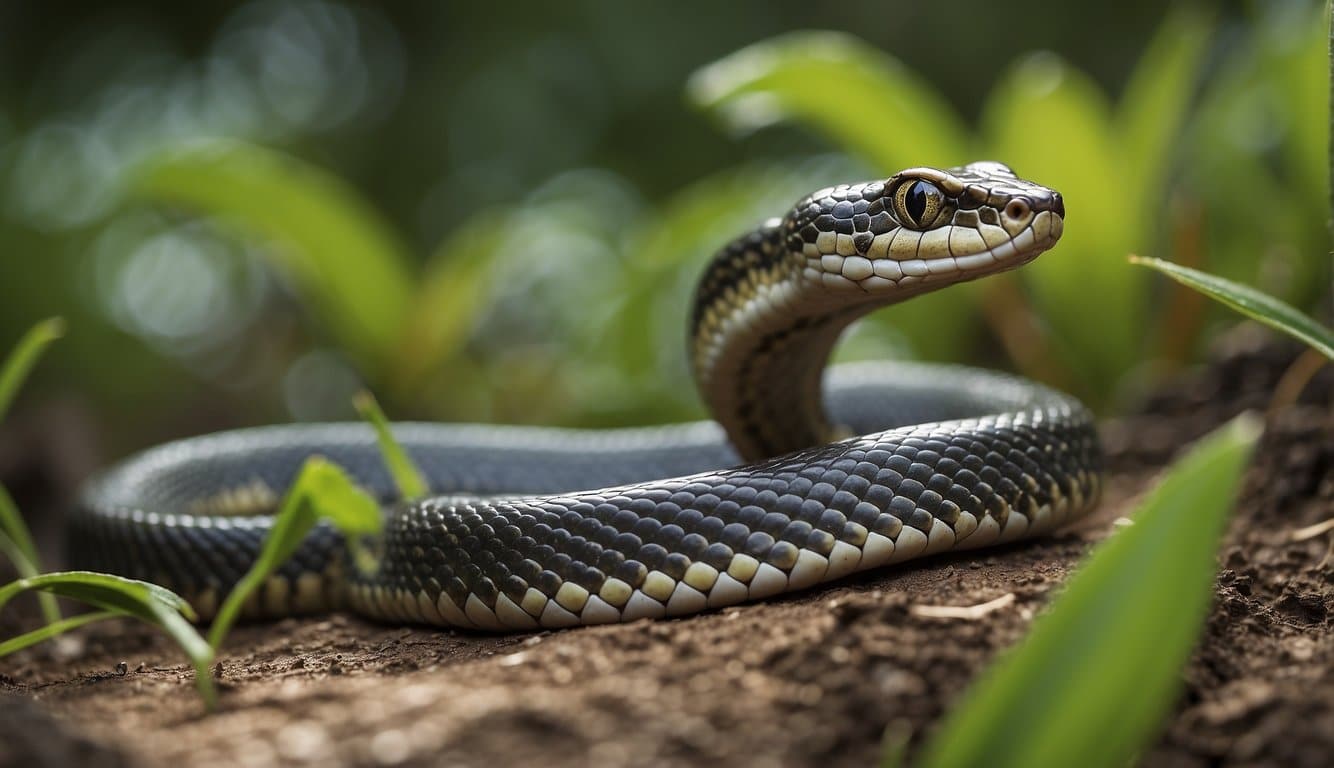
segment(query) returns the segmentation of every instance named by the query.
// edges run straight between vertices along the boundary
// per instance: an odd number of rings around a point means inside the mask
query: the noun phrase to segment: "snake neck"
[[[724,247],[706,269],[696,294],[690,334],[691,359],[701,395],[743,459],[756,461],[838,439],[823,409],[821,373],[841,333],[855,319],[868,312],[943,287],[1018,267],[1053,245],[1063,230],[1064,204],[1056,191],[1022,180],[1001,163],[983,162],[946,170],[927,168],[908,169],[885,180],[833,186],[804,197],[781,219],[773,219]]]
[[[783,221],[775,219],[727,245],[708,266],[696,292],[690,342],[695,377],[705,403],[743,459],[756,461],[827,442],[838,436],[823,408],[822,372],[837,341],[847,325],[870,308],[832,301],[803,275],[804,258],[785,249]]]

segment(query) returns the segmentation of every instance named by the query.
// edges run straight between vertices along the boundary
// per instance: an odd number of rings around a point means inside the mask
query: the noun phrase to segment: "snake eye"
[[[911,180],[899,185],[893,195],[893,203],[896,215],[902,225],[915,229],[925,229],[935,220],[944,204],[944,196],[940,189],[930,182],[921,180]]]

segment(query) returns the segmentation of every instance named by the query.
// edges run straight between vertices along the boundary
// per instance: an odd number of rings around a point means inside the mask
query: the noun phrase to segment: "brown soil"
[[[1113,470],[1104,503],[1092,519],[1051,539],[973,555],[945,557],[871,574],[794,597],[685,619],[507,637],[374,625],[344,615],[245,627],[232,633],[217,676],[222,689],[222,711],[206,716],[180,653],[160,637],[133,624],[103,624],[57,646],[0,661],[0,765],[426,764],[485,766],[540,763],[564,765],[875,765],[887,724],[912,735],[914,746],[994,653],[1016,641],[1091,545],[1111,532],[1173,451],[1244,407],[1262,407],[1295,353],[1292,347],[1235,340],[1208,369],[1174,385],[1147,403],[1144,416],[1106,425]],[[1328,365],[1294,405],[1271,422],[1223,550],[1215,602],[1204,640],[1184,674],[1187,689],[1165,733],[1144,758],[1145,765],[1330,765],[1334,747],[1334,532],[1294,541],[1293,533],[1334,517],[1334,371]],[[1016,600],[980,619],[922,618],[914,606],[973,606],[1009,593]]]

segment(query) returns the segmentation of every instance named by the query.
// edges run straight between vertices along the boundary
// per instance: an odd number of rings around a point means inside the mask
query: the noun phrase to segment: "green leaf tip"
[[[1329,359],[1334,361],[1334,332],[1288,304],[1251,287],[1194,269],[1158,259],[1131,255],[1128,260],[1134,264],[1148,267],[1168,276],[1185,286],[1192,288],[1255,320],[1306,343]]]
[[[852,35],[828,31],[800,31],[757,42],[697,70],[687,83],[687,100],[719,118],[725,126],[740,134],[783,121],[799,122],[827,136],[838,145],[891,172],[922,163],[947,166],[964,161],[969,141],[965,124],[942,96],[895,58]],[[886,141],[884,125],[931,124],[931,131],[906,132]],[[828,104],[842,101],[859,104],[856,111],[828,110]]]
[[[66,333],[68,329],[67,321],[61,316],[55,316],[41,321],[34,326],[33,331],[40,339],[47,340],[56,340],[63,337]]]
[[[1134,522],[1099,545],[1048,609],[1036,619],[1027,638],[992,664],[937,728],[917,764],[929,768],[975,765],[1002,766],[1069,765],[1119,767],[1129,764],[1157,732],[1175,700],[1181,683],[1181,670],[1194,647],[1212,599],[1218,547],[1250,455],[1262,429],[1259,417],[1246,413],[1197,442],[1169,471],[1133,516]]]
[[[50,344],[63,336],[66,330],[66,323],[62,317],[52,317],[37,323],[23,335],[0,367],[0,420],[2,420],[12,401],[33,367]]]
[[[354,395],[353,404],[357,411],[375,430],[383,459],[403,499],[409,501],[421,498],[428,493],[429,488],[421,472],[404,449],[393,436],[391,427],[386,417],[372,393],[364,390]]]

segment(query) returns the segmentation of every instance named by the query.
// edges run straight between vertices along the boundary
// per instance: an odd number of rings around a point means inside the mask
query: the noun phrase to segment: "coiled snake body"
[[[717,422],[600,432],[473,425],[400,424],[394,432],[428,477],[435,498],[388,508],[380,567],[370,575],[351,568],[338,535],[321,525],[247,607],[254,616],[343,608],[378,618],[493,630],[520,630],[682,615],[798,590],[858,571],[953,549],[979,547],[1049,530],[1090,510],[1099,491],[1099,451],[1090,416],[1076,400],[1021,378],[963,368],[904,364],[859,364],[823,371],[833,345],[847,324],[872,309],[947,285],[1018,267],[1052,246],[1062,233],[1064,208],[1058,193],[1018,178],[1001,163],[979,163],[947,170],[915,167],[885,180],[822,189],[723,249],[708,266],[697,292],[690,327],[691,360],[701,393]],[[171,443],[134,457],[89,484],[71,524],[70,556],[76,565],[154,581],[182,592],[205,617],[253,562],[277,502],[308,455],[321,454],[340,464],[388,504],[395,492],[367,425],[326,424],[242,430]]]

